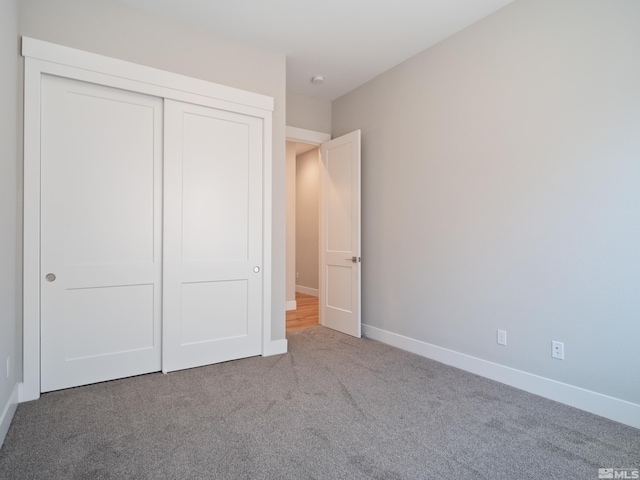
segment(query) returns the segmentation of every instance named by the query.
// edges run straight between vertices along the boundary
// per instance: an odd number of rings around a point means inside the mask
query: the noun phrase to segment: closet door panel
[[[44,76],[42,85],[41,134],[41,391],[48,391],[161,370],[161,259],[162,99],[64,78]]]
[[[261,354],[262,298],[262,165],[263,161],[262,119],[218,109],[166,100],[165,105],[165,209],[163,313],[164,317],[164,352],[163,371],[171,371]]]
[[[203,282],[182,284],[182,315],[181,344],[185,345],[215,341],[221,338],[245,337],[248,333],[248,313],[247,309],[248,287],[246,280],[235,280],[231,281]]]
[[[183,190],[183,236],[182,257],[185,262],[247,261],[248,253],[249,184],[249,125],[195,114],[185,114],[183,118],[183,150],[182,154]]]

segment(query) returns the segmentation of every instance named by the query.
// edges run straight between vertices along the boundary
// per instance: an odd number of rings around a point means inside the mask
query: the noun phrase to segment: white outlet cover
[[[564,360],[564,343],[562,342],[556,341],[552,341],[552,357],[557,359]]]

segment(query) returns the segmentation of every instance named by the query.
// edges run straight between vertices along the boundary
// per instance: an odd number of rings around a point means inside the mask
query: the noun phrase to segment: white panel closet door
[[[44,76],[42,85],[41,128],[41,392],[49,391],[161,370],[161,332],[162,136],[162,99],[58,77]]]
[[[263,130],[262,119],[207,107],[165,100],[165,163],[164,190],[165,194],[163,318],[163,372],[177,370],[261,354],[262,302],[262,192]]]

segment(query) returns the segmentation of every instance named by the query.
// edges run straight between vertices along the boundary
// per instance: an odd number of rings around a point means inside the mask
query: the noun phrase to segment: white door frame
[[[23,313],[24,317],[23,344],[23,381],[19,388],[19,402],[38,399],[40,395],[40,148],[40,129],[41,79],[44,74],[54,75],[127,90],[241,113],[261,118],[263,122],[264,142],[263,166],[264,170],[263,187],[263,256],[262,355],[271,355],[286,352],[286,342],[271,340],[272,244],[272,115],[274,100],[270,97],[108,57],[25,37],[22,37],[22,54],[25,58],[24,147],[24,216]]]
[[[331,134],[316,131],[308,130],[296,127],[286,126],[286,137],[287,141],[301,143],[318,146],[327,141],[331,140]]]

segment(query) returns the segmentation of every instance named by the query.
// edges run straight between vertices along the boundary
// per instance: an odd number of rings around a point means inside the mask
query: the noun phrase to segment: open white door
[[[320,181],[320,268],[319,313],[321,325],[334,329],[359,338],[361,334],[361,185],[360,175],[361,155],[361,131],[356,131],[329,141],[320,146],[321,158]]]

